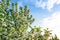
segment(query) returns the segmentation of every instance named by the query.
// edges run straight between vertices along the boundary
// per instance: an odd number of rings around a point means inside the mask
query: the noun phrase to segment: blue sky
[[[44,28],[48,28],[54,31],[51,31],[58,36],[60,39],[60,30],[59,32],[60,28],[60,0],[12,0],[10,1],[15,3],[18,2],[18,6],[22,6],[27,5],[30,10],[30,14],[34,16],[32,17],[36,19],[35,20],[33,24],[32,25],[32,26],[37,25],[35,26],[40,26]]]

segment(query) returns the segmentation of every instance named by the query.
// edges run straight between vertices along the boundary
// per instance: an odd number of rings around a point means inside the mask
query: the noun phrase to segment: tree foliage
[[[29,11],[30,13],[30,11],[27,6],[21,7],[18,9],[18,3],[14,3],[16,4],[12,3],[11,5],[12,5],[10,9],[9,5],[10,6],[10,0],[1,0],[0,3],[0,40],[60,40],[56,38],[58,37],[56,35],[53,39],[53,37],[49,39],[49,38],[51,34],[50,30],[46,29],[44,29],[44,34],[43,35],[41,34],[42,32],[40,27],[36,27],[36,25],[33,29],[31,26],[31,25],[34,21],[34,17],[33,19],[32,15],[30,15]],[[27,31],[29,27],[30,29],[31,27],[31,31]]]

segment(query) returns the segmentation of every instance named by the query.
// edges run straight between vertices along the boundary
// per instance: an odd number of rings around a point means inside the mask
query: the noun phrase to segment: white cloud
[[[55,12],[57,13],[53,13],[51,16],[44,18],[43,19],[41,22],[41,26],[45,28],[45,27],[50,29],[54,31],[51,31],[58,36],[60,39],[60,12]]]
[[[60,0],[58,0],[57,3],[58,4],[60,4]]]
[[[36,5],[34,6],[38,7],[42,7],[44,9],[46,5],[45,2],[40,1],[36,1]]]
[[[57,5],[60,4],[60,0],[46,0],[46,2],[45,2],[42,0],[39,1],[35,0],[36,1],[35,6],[38,7],[47,8],[45,9],[51,10],[54,6],[56,3]]]

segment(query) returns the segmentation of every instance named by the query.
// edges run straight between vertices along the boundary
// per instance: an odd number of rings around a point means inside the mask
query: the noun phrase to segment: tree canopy
[[[18,8],[18,3],[14,3],[10,4],[10,0],[1,0],[0,3],[0,40],[59,40],[55,34],[55,37],[52,36],[52,38],[48,38],[51,37],[51,31],[47,28],[46,30],[45,28],[43,32],[45,33],[42,35],[42,31],[40,27],[36,27],[35,25],[33,29],[31,25],[34,21],[34,17],[33,19],[32,15],[30,15],[30,11],[28,7],[26,5],[23,7],[20,6],[19,11]],[[28,29],[29,27],[31,30],[32,31],[27,31]],[[11,4],[11,8],[9,7]]]

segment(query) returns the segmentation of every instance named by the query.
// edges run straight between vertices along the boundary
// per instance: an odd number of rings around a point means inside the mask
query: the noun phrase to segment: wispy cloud
[[[36,2],[35,6],[38,7],[42,7],[44,9],[46,6],[46,2],[40,1],[36,1]]]
[[[60,39],[60,30],[59,32],[60,28],[60,12],[54,12],[56,13],[52,13],[52,15],[48,17],[44,18],[43,19],[41,22],[42,24],[41,25],[42,27],[46,27],[54,31],[51,31],[58,36]]]
[[[34,6],[35,5],[37,7],[43,7],[41,8],[50,10],[54,7],[55,3],[56,5],[60,4],[60,0],[44,0],[46,1],[42,0],[34,0],[35,2]],[[33,3],[34,3],[34,2],[33,1]]]

